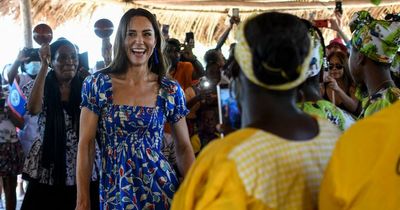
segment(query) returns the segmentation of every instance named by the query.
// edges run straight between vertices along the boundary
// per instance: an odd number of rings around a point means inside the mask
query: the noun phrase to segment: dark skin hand
[[[12,110],[8,108],[4,109],[4,103],[0,108],[0,121],[1,121],[8,118],[13,124],[15,126],[19,128],[23,128],[24,124],[24,120],[23,118],[19,118],[11,111]],[[3,112],[6,111],[6,113]]]

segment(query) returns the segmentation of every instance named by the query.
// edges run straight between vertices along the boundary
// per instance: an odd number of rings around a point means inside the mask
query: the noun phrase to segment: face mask
[[[40,68],[40,62],[30,61],[32,62],[30,62],[26,64],[24,64],[25,70],[26,73],[33,76],[38,74],[37,73],[39,72]]]

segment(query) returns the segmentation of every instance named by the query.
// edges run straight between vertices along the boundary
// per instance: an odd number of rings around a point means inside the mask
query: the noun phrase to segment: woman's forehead
[[[132,16],[130,20],[128,25],[127,28],[128,32],[130,30],[149,30],[154,31],[154,30],[153,26],[151,22],[147,17],[141,16]]]

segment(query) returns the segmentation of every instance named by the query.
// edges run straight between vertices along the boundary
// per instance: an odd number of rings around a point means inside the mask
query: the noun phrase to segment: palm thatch
[[[170,36],[183,40],[186,31],[193,31],[197,41],[207,45],[215,44],[227,26],[229,9],[235,7],[240,8],[240,13],[242,21],[252,14],[268,11],[278,11],[290,13],[308,19],[312,13],[315,19],[326,19],[332,16],[334,5],[334,0],[299,0],[263,1],[259,0],[247,1],[240,0],[232,1],[221,0],[217,1],[206,1],[200,0],[196,1],[180,0],[141,0],[137,1],[129,0],[67,0],[63,1],[53,0],[31,0],[32,10],[32,24],[35,25],[43,21],[54,28],[68,20],[75,19],[83,21],[89,21],[94,12],[101,7],[112,4],[120,6],[124,12],[130,8],[143,7],[148,9],[156,15],[160,23],[170,25]],[[357,11],[362,10],[368,10],[375,18],[381,18],[388,13],[400,12],[400,1],[394,0],[385,0],[378,6],[373,5],[367,0],[345,0],[343,3],[344,14],[343,15],[343,25],[346,26],[352,14]],[[5,16],[13,16],[16,20],[20,20],[20,0],[0,0],[0,15]],[[323,29],[326,40],[330,40],[334,35],[331,29]],[[228,43],[234,41],[232,33],[227,41]],[[345,33],[350,34],[349,30],[345,26]],[[120,16],[123,14],[114,14]]]

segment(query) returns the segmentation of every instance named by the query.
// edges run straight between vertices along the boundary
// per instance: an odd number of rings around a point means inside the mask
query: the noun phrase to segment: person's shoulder
[[[110,79],[109,75],[101,71],[97,71],[99,72],[96,72],[90,75],[85,78],[86,81],[90,81],[91,83],[95,83],[109,81]]]
[[[181,61],[177,64],[179,65],[187,67],[189,66],[193,66],[193,64],[191,62],[187,61]]]
[[[91,76],[94,78],[103,78],[101,79],[106,78],[110,77],[109,76],[108,74],[103,71],[98,71],[90,75]]]
[[[190,62],[185,61],[181,61],[178,63],[179,67],[179,68],[186,69],[192,69],[194,68],[192,63]]]
[[[335,125],[330,121],[326,119],[322,118],[316,118],[318,123],[319,129],[320,130],[319,133],[318,137],[325,139],[328,137],[330,137],[334,138],[335,142],[342,134],[342,131]]]
[[[179,88],[181,88],[180,84],[175,79],[167,77],[168,76],[164,76],[163,78],[162,76],[161,83],[161,88],[165,90],[168,90],[169,92],[173,90],[175,91]]]
[[[373,135],[383,135],[390,130],[397,129],[400,124],[400,101],[398,101],[393,104],[377,112],[372,115],[367,117],[360,120],[355,124],[346,132],[346,136],[361,135],[365,136],[367,138],[377,138]],[[368,136],[367,134],[366,130],[368,132]],[[400,137],[400,132],[399,135]]]
[[[230,158],[229,156],[236,150],[240,150],[240,147],[244,144],[245,144],[250,140],[251,140],[253,135],[257,133],[258,129],[246,128],[245,128],[234,132],[225,137],[220,139],[216,139],[212,141],[201,151],[200,156],[201,157],[202,156],[216,160],[221,161],[225,160],[229,160]]]

